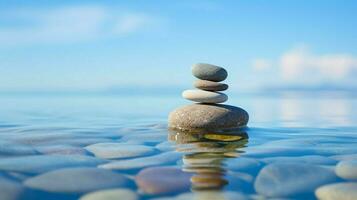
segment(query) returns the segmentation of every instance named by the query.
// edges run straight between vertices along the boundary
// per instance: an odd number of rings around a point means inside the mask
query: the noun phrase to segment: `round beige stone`
[[[238,128],[244,126],[248,123],[249,117],[247,112],[241,108],[228,105],[212,104],[193,104],[181,107],[171,112],[169,116],[169,128],[187,131],[212,131],[229,129]]]

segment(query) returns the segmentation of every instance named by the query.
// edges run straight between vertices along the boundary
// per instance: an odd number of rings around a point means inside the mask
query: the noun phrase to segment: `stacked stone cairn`
[[[186,99],[197,103],[178,108],[170,113],[169,118],[169,127],[172,129],[195,132],[208,131],[223,131],[225,130],[239,128],[247,125],[249,118],[248,113],[241,108],[229,105],[219,104],[228,101],[228,96],[220,91],[224,91],[228,89],[228,85],[220,82],[227,78],[228,74],[224,68],[210,64],[200,63],[193,65],[192,74],[199,79],[194,82],[194,86],[198,89],[185,90],[181,95]]]

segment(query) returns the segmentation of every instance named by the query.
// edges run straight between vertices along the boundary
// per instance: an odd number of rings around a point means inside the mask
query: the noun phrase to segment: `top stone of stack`
[[[197,63],[192,66],[192,74],[199,79],[204,80],[218,82],[222,81],[226,79],[228,75],[227,71],[223,68],[218,66],[213,65],[204,63]]]

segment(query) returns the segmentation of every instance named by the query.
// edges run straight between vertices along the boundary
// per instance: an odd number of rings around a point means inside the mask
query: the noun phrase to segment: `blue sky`
[[[228,82],[233,90],[242,91],[287,85],[314,86],[324,84],[344,86],[357,86],[357,11],[357,2],[332,0],[297,1],[240,1],[236,0],[224,1],[124,1],[0,1],[0,91],[47,90],[85,90],[132,86],[145,87],[190,87],[193,79],[190,70],[192,63],[205,62],[223,66],[229,71]]]

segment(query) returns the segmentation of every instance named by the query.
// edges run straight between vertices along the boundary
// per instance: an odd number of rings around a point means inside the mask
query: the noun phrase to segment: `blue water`
[[[136,143],[156,148],[155,152],[141,157],[157,155],[167,152],[176,152],[179,156],[176,161],[157,164],[149,167],[164,166],[174,166],[194,174],[200,174],[200,169],[185,163],[189,157],[219,158],[218,170],[222,171],[219,179],[222,183],[219,187],[204,189],[225,194],[229,192],[236,192],[247,198],[256,199],[270,197],[267,193],[256,188],[256,179],[260,171],[271,162],[286,163],[307,163],[313,166],[320,166],[333,169],[339,161],[337,158],[342,155],[357,154],[357,112],[357,99],[353,95],[336,93],[310,94],[296,93],[284,93],[275,95],[259,94],[240,94],[232,95],[227,103],[244,108],[250,115],[250,120],[247,128],[243,130],[250,137],[225,141],[203,138],[189,138],[189,142],[181,142],[180,137],[191,137],[166,130],[168,113],[177,107],[190,103],[176,95],[168,94],[136,95],[104,94],[58,95],[51,94],[1,95],[0,100],[0,137],[2,142],[12,142],[14,150],[5,145],[0,146],[0,176],[15,182],[26,190],[32,192],[19,195],[14,199],[79,199],[84,193],[67,193],[46,191],[39,188],[34,189],[23,183],[27,180],[42,174],[17,170],[15,165],[11,169],[3,167],[2,160],[17,157],[27,157],[26,153],[13,153],[16,149],[16,144],[36,149],[42,146],[68,145],[80,148],[100,142]],[[135,181],[135,177],[146,165],[135,169],[121,170],[110,170],[131,178],[133,184],[126,187],[136,194],[138,199],[150,199],[167,197],[178,198],[180,194],[198,193],[202,192],[193,182],[189,189],[165,194],[147,194],[140,189]],[[314,192],[316,186],[306,187],[303,191],[281,195],[276,193],[272,197],[278,197],[294,199],[316,199]],[[235,163],[241,159],[244,166],[244,157],[260,164],[238,168]],[[337,176],[334,182],[342,182],[347,181]],[[223,196],[218,199],[233,199],[229,195]],[[202,169],[212,168],[204,163]],[[234,176],[247,177],[244,181]],[[199,148],[191,144],[202,144]],[[316,159],[308,156],[321,156]],[[302,161],[306,155],[308,161]],[[37,152],[35,154],[40,155],[45,153]],[[164,148],[157,148],[161,144]],[[93,153],[88,155],[94,157]],[[113,159],[109,161],[122,159]]]

